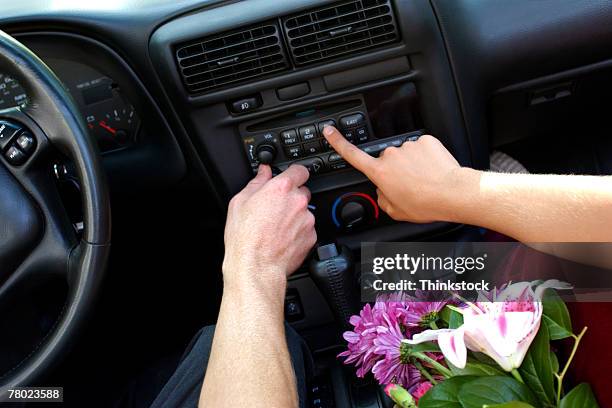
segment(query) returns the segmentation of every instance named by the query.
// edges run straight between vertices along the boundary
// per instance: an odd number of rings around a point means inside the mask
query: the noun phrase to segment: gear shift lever
[[[352,255],[349,249],[345,247],[338,248],[335,243],[317,247],[316,254],[310,262],[310,274],[317,287],[321,290],[329,305],[335,318],[341,327],[344,329],[349,327],[349,319],[353,311],[358,305],[358,300],[356,295],[357,289],[355,286],[353,276],[353,260]]]

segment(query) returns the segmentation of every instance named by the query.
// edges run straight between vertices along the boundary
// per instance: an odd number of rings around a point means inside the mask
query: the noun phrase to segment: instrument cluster
[[[60,59],[49,59],[45,61],[54,71],[63,82],[70,92],[78,105],[91,135],[97,142],[102,152],[107,152],[128,147],[138,139],[141,125],[141,120],[137,112],[132,104],[123,93],[120,86],[112,79],[88,65],[78,62]],[[26,105],[30,102],[27,93],[16,80],[6,74],[0,73],[0,110]]]

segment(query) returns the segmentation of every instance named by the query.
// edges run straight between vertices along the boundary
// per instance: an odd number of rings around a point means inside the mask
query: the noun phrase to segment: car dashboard
[[[608,99],[612,89],[612,2],[569,0],[146,0],[22,0],[1,6],[0,28],[24,43],[52,68],[73,96],[92,137],[98,143],[112,193],[114,240],[109,272],[127,308],[139,308],[141,334],[164,320],[170,344],[182,329],[186,339],[201,323],[202,300],[214,314],[221,293],[220,265],[223,254],[223,225],[229,200],[247,184],[262,163],[270,165],[276,175],[295,163],[307,166],[319,244],[336,243],[357,252],[363,242],[436,240],[462,241],[467,227],[443,223],[418,224],[392,221],[377,205],[376,187],[332,150],[322,136],[323,126],[334,125],[355,145],[373,156],[429,133],[440,139],[461,165],[487,170],[492,150],[501,150],[522,161],[530,171],[548,173],[612,174],[612,149]],[[323,297],[303,267],[289,279],[285,316],[317,351],[335,344],[334,320]],[[27,93],[11,78],[0,72],[0,109],[29,103]],[[105,306],[116,312],[107,328],[124,312],[111,295]],[[127,334],[136,320],[127,313],[123,323]],[[585,159],[595,152],[601,161],[591,166]],[[181,326],[177,314],[191,321],[192,327]],[[140,305],[124,286],[137,290]],[[139,351],[155,333],[131,349]],[[57,165],[70,169],[59,157]],[[185,313],[192,306],[199,313]]]
[[[605,45],[611,42],[609,5],[577,7],[571,0],[556,3],[554,16],[548,12],[551,2],[500,4],[493,1],[297,0],[282,3],[268,0],[222,1],[154,1],[142,3],[131,0],[79,4],[69,1],[28,0],[8,6],[1,23],[49,64],[70,90],[103,154],[113,190],[124,191],[172,186],[191,176],[205,184],[221,208],[247,183],[260,163],[270,164],[279,173],[293,163],[305,165],[311,172],[310,184],[320,237],[356,247],[361,241],[423,239],[453,227],[441,224],[419,225],[393,222],[377,208],[374,187],[328,147],[320,132],[325,124],[336,124],[350,141],[373,155],[427,132],[438,137],[462,165],[487,169],[490,149],[511,139],[516,116],[529,115],[519,98],[542,91],[546,102],[548,86],[561,71],[605,61]],[[27,102],[27,96],[10,77],[3,76],[1,107]],[[567,35],[565,60],[545,59],[550,38]],[[522,27],[502,22],[527,8],[532,11]],[[517,89],[525,90],[509,102],[510,108],[502,102]],[[511,65],[522,59],[530,61],[529,68]],[[532,43],[524,40],[539,33],[544,37]],[[569,36],[579,28],[581,36]]]

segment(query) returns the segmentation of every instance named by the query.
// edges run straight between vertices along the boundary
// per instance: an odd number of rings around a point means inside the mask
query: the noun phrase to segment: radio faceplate
[[[302,111],[269,119],[263,122],[241,124],[240,131],[246,153],[255,173],[260,163],[268,164],[282,171],[293,163],[299,163],[306,166],[313,176],[323,173],[347,168],[348,164],[341,159],[331,148],[328,144],[322,133],[324,127],[330,125],[337,127],[349,141],[357,145],[361,145],[375,139],[365,103],[361,97],[354,97],[333,104]]]

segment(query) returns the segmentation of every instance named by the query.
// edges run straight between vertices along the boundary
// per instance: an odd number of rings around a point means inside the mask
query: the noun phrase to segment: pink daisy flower
[[[363,377],[371,370],[376,362],[380,357],[374,353],[374,340],[377,336],[377,328],[381,322],[378,316],[380,311],[374,311],[370,304],[366,304],[359,315],[355,315],[350,318],[350,323],[354,326],[354,330],[345,332],[343,335],[348,344],[348,349],[337,356],[340,357],[346,357],[344,364],[354,364],[357,368],[357,377]]]
[[[375,347],[374,353],[385,357],[376,363],[372,369],[372,372],[380,384],[396,383],[407,389],[411,387],[420,380],[420,373],[411,363],[409,359],[409,346],[402,342],[404,336],[397,322],[392,321],[386,316],[388,327],[380,327],[377,336],[374,340]]]
[[[436,322],[439,318],[439,312],[447,305],[448,301],[415,301],[407,302],[407,311],[405,317],[405,322],[408,327],[413,327],[430,328],[431,324]]]

